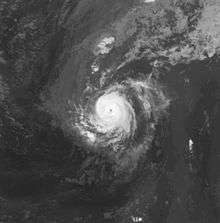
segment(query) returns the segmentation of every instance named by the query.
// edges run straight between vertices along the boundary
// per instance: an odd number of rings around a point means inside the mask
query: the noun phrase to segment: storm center
[[[111,92],[113,93],[106,94],[100,97],[97,101],[95,106],[96,118],[97,123],[101,131],[105,131],[103,132],[110,131],[116,129],[122,129],[129,133],[130,129],[130,123],[131,119],[130,112],[130,108],[129,104],[126,99],[117,92]]]

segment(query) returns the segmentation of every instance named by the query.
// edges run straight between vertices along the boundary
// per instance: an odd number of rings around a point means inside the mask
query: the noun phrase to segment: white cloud
[[[154,0],[143,0],[145,3],[154,2],[156,1]]]
[[[112,48],[112,45],[115,41],[115,37],[109,36],[111,37],[104,37],[97,45],[97,50],[94,51],[96,51],[95,54],[105,54],[109,53]]]

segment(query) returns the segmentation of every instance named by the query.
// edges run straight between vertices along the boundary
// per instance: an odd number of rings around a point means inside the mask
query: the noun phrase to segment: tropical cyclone
[[[100,209],[105,210],[102,205],[107,193],[113,194],[112,186],[129,181],[133,184],[129,188],[129,202],[121,213],[127,213],[128,217],[123,220],[116,218],[115,222],[141,221],[146,222],[178,222],[181,218],[185,223],[193,220],[197,222],[216,222],[206,217],[213,206],[210,197],[199,192],[210,192],[214,187],[213,194],[217,197],[216,201],[219,205],[218,156],[218,109],[212,102],[215,95],[215,87],[210,82],[214,73],[216,77],[215,84],[219,78],[220,20],[220,0],[95,0],[55,0],[51,1],[1,0],[0,5],[0,101],[1,105],[0,130],[1,183],[0,214],[0,221],[19,222],[27,221],[42,222],[104,222],[109,219],[74,219],[75,212],[71,205],[68,212],[69,220],[64,219],[64,213],[59,201],[71,199],[75,204],[76,200],[91,201],[95,198],[101,201]],[[205,163],[214,170],[210,172],[210,191],[207,187],[205,168]],[[92,205],[92,212],[96,216],[103,215]],[[206,97],[201,96],[199,92],[203,82],[206,87],[202,90]],[[190,167],[186,158],[189,141]],[[79,216],[86,216],[89,208],[86,204],[85,210]],[[187,119],[189,123],[189,131],[185,131]],[[51,198],[48,209],[44,207]],[[137,178],[132,182],[131,173]],[[123,192],[127,192],[126,188],[123,183]],[[208,141],[213,141],[209,149]],[[189,119],[191,112],[196,114]],[[188,174],[194,178],[188,180]],[[148,208],[151,213],[148,220]],[[168,114],[170,119],[163,119]],[[37,202],[32,206],[30,201]],[[21,202],[17,202],[17,195]],[[198,131],[201,125],[202,131]],[[93,190],[94,185],[98,186]]]
[[[2,27],[0,31],[1,53],[0,63],[7,67],[1,78],[1,101],[4,100],[4,108],[8,111],[1,113],[5,122],[2,132],[2,138],[4,142],[3,150],[7,151],[36,160],[36,156],[44,156],[46,161],[51,160],[62,160],[63,165],[73,153],[77,158],[78,148],[86,154],[87,150],[105,154],[126,170],[132,171],[137,164],[140,157],[150,148],[155,132],[155,126],[166,113],[170,100],[160,79],[167,80],[170,76],[166,71],[174,65],[209,59],[219,54],[219,21],[220,13],[219,0],[164,0],[146,1],[116,0],[48,1],[31,1],[29,6],[26,1],[0,1]],[[40,176],[42,170],[35,170]],[[43,170],[46,176],[47,167]],[[71,170],[74,166],[70,161]],[[70,177],[75,176],[71,171]],[[81,165],[82,169],[87,165]]]
[[[70,31],[69,35],[75,42],[66,42],[67,47],[72,46],[70,53],[66,57],[66,52],[59,58],[66,59],[60,73],[60,78],[49,87],[50,98],[43,98],[45,109],[60,120],[62,130],[74,141],[87,150],[104,153],[115,161],[120,169],[132,171],[137,166],[138,160],[149,148],[155,133],[155,126],[160,118],[166,113],[170,100],[160,81],[161,76],[166,75],[159,69],[167,66],[172,66],[178,63],[187,63],[192,60],[202,60],[215,54],[217,47],[217,42],[213,41],[214,37],[201,26],[200,19],[206,20],[207,16],[206,12],[211,6],[203,1],[165,1],[145,2],[139,1],[129,6],[126,12],[116,13],[111,21],[107,21],[110,17],[105,16],[106,24],[104,26],[99,13],[93,14],[93,22],[84,34],[84,38],[75,36],[73,27],[81,10],[81,18],[88,7],[80,3],[76,9],[75,14],[65,25]],[[145,69],[136,71],[131,69],[129,65],[143,59],[145,64],[151,66],[150,70]],[[78,32],[87,25],[83,23],[79,28]],[[130,158],[134,162],[127,162]]]
[[[120,84],[116,83],[116,84],[104,90],[103,94],[94,101],[92,105],[88,104],[83,108],[77,109],[77,120],[76,125],[81,134],[88,138],[89,142],[98,146],[101,144],[103,146],[111,145],[116,152],[120,143],[122,148],[124,140],[132,140],[137,133],[137,130],[144,132],[148,125],[150,125],[152,113],[157,121],[159,114],[158,110],[165,110],[169,103],[169,99],[165,96],[158,86],[152,84],[152,80],[145,80],[141,81],[129,79]],[[161,101],[158,104],[154,101]],[[144,137],[151,138],[148,135]],[[87,108],[91,106],[91,110]]]

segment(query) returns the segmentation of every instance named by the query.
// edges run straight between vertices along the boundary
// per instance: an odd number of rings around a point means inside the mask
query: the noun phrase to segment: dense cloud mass
[[[145,79],[141,80],[128,79],[119,83],[113,80],[113,84],[103,90],[98,88],[94,92],[90,92],[90,100],[83,105],[76,109],[76,122],[71,125],[80,133],[90,148],[96,151],[99,149],[107,153],[114,153],[115,158],[119,166],[124,166],[123,169],[135,168],[131,164],[137,166],[138,159],[137,158],[145,153],[149,148],[152,141],[157,122],[161,115],[166,113],[166,110],[169,104],[169,99],[164,94],[158,83],[156,83],[150,75],[146,75]],[[127,161],[128,153],[132,163],[123,164],[124,155]]]
[[[219,103],[220,81],[220,2],[216,0],[87,0],[1,0],[0,5],[0,181],[0,222],[9,223],[25,222],[48,223],[97,222],[127,223],[131,222],[204,223],[218,223],[220,199],[219,155],[220,107]]]

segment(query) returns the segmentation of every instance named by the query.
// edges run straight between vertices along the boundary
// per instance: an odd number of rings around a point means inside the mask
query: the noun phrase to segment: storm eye
[[[100,97],[97,101],[95,107],[95,119],[97,126],[100,130],[100,131],[105,132],[110,131],[115,129],[119,129],[128,133],[130,132],[131,125],[130,127],[130,125],[132,117],[131,115],[132,111],[132,107],[126,99],[126,98],[118,94],[118,92],[111,92],[113,93],[106,94]]]

